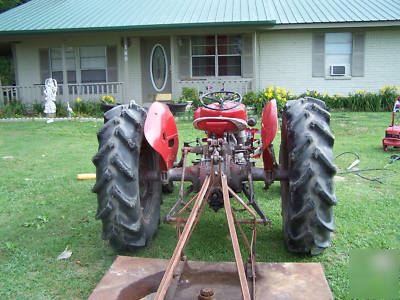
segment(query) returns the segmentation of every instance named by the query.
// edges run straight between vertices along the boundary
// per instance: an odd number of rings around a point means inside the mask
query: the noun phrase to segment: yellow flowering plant
[[[101,100],[102,103],[109,104],[114,104],[114,98],[111,96],[106,95],[108,96],[103,96]]]
[[[306,97],[311,97],[319,99],[325,102],[327,111],[332,109],[341,111],[345,110],[352,111],[392,111],[395,99],[400,93],[400,89],[399,85],[386,85],[375,91],[368,90],[364,88],[357,89],[353,92],[344,95],[340,93],[329,95],[325,90],[323,93],[313,90],[309,90],[299,95],[293,95],[292,91],[284,88],[276,87],[270,85],[270,86],[257,93],[252,91],[244,96],[244,104],[254,106],[257,114],[260,116],[264,107],[271,99],[276,99],[278,107],[278,111],[280,112],[284,106],[286,101]]]
[[[275,99],[276,101],[279,114],[280,114],[284,106],[287,101],[295,98],[293,95],[291,90],[287,91],[287,89],[277,86],[275,87],[271,85],[269,87],[259,92],[255,98],[254,96],[254,101],[252,104],[255,108],[257,114],[259,115],[261,114],[264,107],[270,100]]]

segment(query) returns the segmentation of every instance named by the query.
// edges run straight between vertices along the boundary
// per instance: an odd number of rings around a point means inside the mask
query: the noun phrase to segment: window
[[[191,38],[191,50],[192,72],[192,76],[196,77],[203,76],[241,76],[241,68],[242,42],[240,36],[213,35],[209,36],[197,36]]]
[[[107,82],[107,64],[106,47],[85,47],[75,48],[69,47],[65,49],[68,84],[69,83],[74,83],[78,82],[87,83]],[[52,78],[56,79],[58,83],[63,83],[63,73],[62,52],[62,48],[50,48],[50,66]]]
[[[62,48],[50,48],[50,54],[51,72],[52,78],[56,79],[58,83],[63,83],[63,78],[62,55]],[[76,71],[75,54],[75,50],[72,48],[66,48],[66,61],[67,75],[68,83],[76,83]]]
[[[80,59],[81,79],[81,83],[100,82],[106,82],[106,47],[80,47],[79,50]]]
[[[344,75],[351,76],[352,52],[352,33],[346,32],[344,33],[325,33],[325,75],[331,75],[331,66],[344,66],[345,70]]]
[[[167,59],[166,55],[165,50],[162,45],[156,44],[153,48],[150,57],[150,73],[153,86],[155,90],[159,92],[163,90],[166,84],[167,80],[168,69],[167,64]]]
[[[338,78],[338,76],[331,76],[331,66],[338,66],[335,70],[342,70],[344,65],[345,71],[344,78],[357,77],[364,77],[365,61],[365,32],[353,32],[327,33],[317,32],[312,34],[312,77],[324,77],[327,79]]]

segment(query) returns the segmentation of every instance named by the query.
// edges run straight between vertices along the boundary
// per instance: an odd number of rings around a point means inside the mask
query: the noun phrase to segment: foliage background
[[[5,56],[0,56],[0,83],[3,85],[12,85],[14,82],[14,80],[12,68],[11,57]],[[28,2],[27,0],[0,0],[0,13],[1,13],[9,9],[21,4]]]
[[[18,5],[28,2],[30,0],[0,0],[0,13],[5,11]]]

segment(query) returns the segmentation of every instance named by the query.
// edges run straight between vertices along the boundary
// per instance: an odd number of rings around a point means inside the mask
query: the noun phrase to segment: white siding
[[[118,75],[118,81],[125,83],[126,89],[125,101],[132,99],[141,104],[141,86],[140,48],[140,38],[131,38],[131,44],[128,50],[128,70],[125,74],[124,64],[123,49],[121,43],[121,37],[124,35],[108,34],[100,33],[102,34],[85,34],[61,37],[47,35],[43,36],[31,37],[22,40],[22,42],[15,45],[15,53],[17,61],[17,69],[16,71],[18,80],[17,85],[22,86],[31,86],[35,84],[44,84],[40,81],[39,48],[60,48],[63,42],[66,47],[94,46],[98,46],[117,45]],[[24,97],[26,102],[32,102],[43,101],[43,99],[27,99],[31,97]]]
[[[126,92],[126,97],[127,101],[134,100],[138,103],[142,103],[142,87],[141,64],[140,41],[140,38],[130,37],[131,44],[128,50],[128,80],[120,80],[125,82]],[[125,78],[124,71],[124,62],[123,51],[121,48],[121,58],[120,60],[121,64],[119,69],[122,74],[120,72],[120,78]]]
[[[311,76],[312,72],[312,59],[311,55],[312,47],[312,32],[298,31],[282,31],[263,33],[259,34],[258,42],[260,54],[258,58],[259,66],[258,83],[260,88],[264,88],[270,85],[284,87],[292,90],[295,95],[310,90],[315,90],[322,93],[335,94],[340,93],[345,96],[350,92],[354,92],[360,89],[372,91],[377,91],[385,85],[395,85],[400,83],[400,57],[399,53],[400,45],[400,30],[381,30],[379,31],[370,31],[365,33],[365,73],[363,77],[343,78],[331,79],[333,78],[315,78]]]
[[[395,85],[400,84],[400,29],[374,30],[370,29],[365,34],[365,73],[363,77],[355,77],[347,79],[312,78],[312,30],[292,30],[266,31],[257,33],[257,49],[253,50],[257,56],[255,61],[256,65],[254,69],[255,83],[252,87],[257,90],[273,85],[290,89],[296,94],[311,90],[332,94],[340,93],[344,95],[361,89],[366,90],[378,90],[385,85]],[[15,53],[17,61],[17,70],[18,86],[31,86],[35,84],[40,84],[40,77],[38,49],[42,48],[61,47],[62,43],[67,47],[103,45],[116,45],[118,60],[118,80],[125,83],[126,90],[125,101],[132,99],[142,104],[142,78],[140,44],[140,33],[126,32],[128,33],[92,33],[64,35],[48,35],[24,37],[18,38],[21,42],[15,44]],[[174,66],[170,66],[172,81],[172,97],[179,97],[181,90],[181,86],[176,84],[177,76],[176,72],[178,68]],[[128,67],[126,71],[121,40],[122,36],[130,36],[130,46],[128,50]],[[177,36],[198,33],[196,29],[181,31]],[[175,43],[174,60],[178,61],[178,52]],[[169,37],[171,33],[163,32],[157,35]],[[31,101],[39,100],[43,102],[43,99],[32,99]],[[142,34],[147,37],[148,32]]]

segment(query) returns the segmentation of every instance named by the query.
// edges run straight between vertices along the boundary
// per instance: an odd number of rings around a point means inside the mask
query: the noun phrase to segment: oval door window
[[[154,89],[159,92],[163,90],[165,86],[167,81],[168,67],[166,53],[164,48],[161,44],[156,44],[153,48],[151,52],[150,59],[150,75]]]

